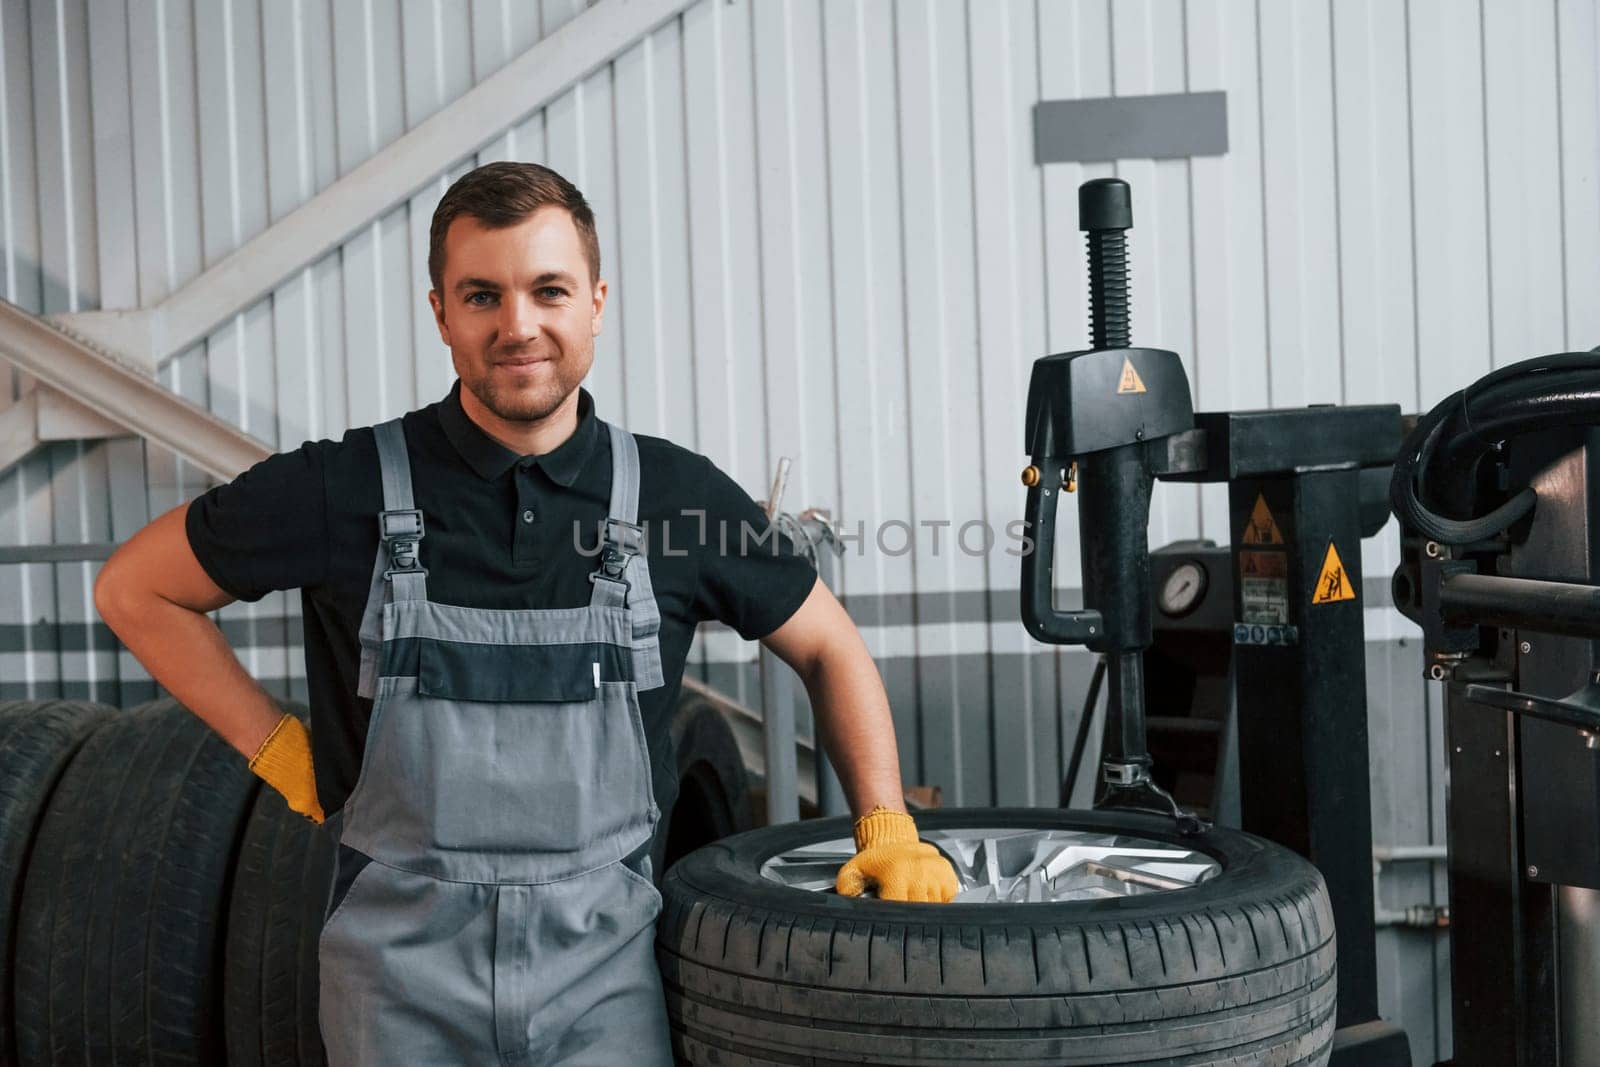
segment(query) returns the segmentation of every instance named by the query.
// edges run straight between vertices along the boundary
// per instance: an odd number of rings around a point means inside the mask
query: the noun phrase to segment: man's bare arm
[[[858,816],[853,828],[857,854],[841,866],[834,885],[841,895],[857,896],[871,886],[882,899],[935,902],[948,902],[960,892],[959,880],[949,862],[930,844],[919,841],[914,820],[905,810],[894,731],[887,696],[876,667],[855,625],[820,579],[796,614],[763,642],[805,679],[823,746],[836,767],[852,811]]]
[[[103,566],[94,585],[95,606],[106,623],[156,680],[246,757],[253,755],[284,714],[245,669],[208,613],[234,601],[203,571],[188,542],[184,525],[188,504],[182,504],[157,518],[122,545]]]
[[[852,811],[861,816],[878,805],[896,811],[905,811],[895,735],[886,692],[875,664],[852,620],[820,578],[795,614],[762,642],[797,672],[808,690],[823,748],[836,769]]]

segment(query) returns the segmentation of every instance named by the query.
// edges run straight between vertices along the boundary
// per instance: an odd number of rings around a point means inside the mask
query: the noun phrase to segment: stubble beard
[[[500,419],[509,422],[539,422],[551,416],[578,387],[592,360],[592,340],[585,351],[556,359],[544,365],[550,372],[535,370],[543,380],[535,384],[515,385],[508,374],[496,374],[491,362],[483,366],[482,372],[470,378],[462,376],[463,386],[470,390],[484,408]]]

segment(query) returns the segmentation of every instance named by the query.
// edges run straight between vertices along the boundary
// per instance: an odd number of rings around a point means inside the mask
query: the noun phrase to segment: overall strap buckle
[[[379,516],[380,538],[391,564],[384,572],[384,579],[391,579],[398,574],[417,574],[425,576],[428,572],[420,563],[419,555],[420,541],[425,534],[422,510],[413,508],[381,511]]]
[[[628,566],[633,558],[641,553],[645,547],[643,526],[608,517],[605,525],[598,569],[588,576],[591,583],[601,579],[620,583],[625,587],[631,587],[625,575]]]

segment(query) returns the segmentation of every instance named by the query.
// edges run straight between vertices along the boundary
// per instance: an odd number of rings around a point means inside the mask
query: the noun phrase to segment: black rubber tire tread
[[[281,795],[269,787],[258,792],[244,835],[235,870],[227,930],[224,993],[228,1065],[234,1067],[320,1067],[326,1063],[318,1022],[318,942],[334,869],[335,843],[328,833],[288,807]],[[304,716],[304,708],[288,706],[292,710]]]
[[[1130,834],[1184,844],[1219,859],[1224,871],[1192,889],[1114,899],[1018,905],[935,905],[859,900],[791,889],[759,877],[765,859],[804,844],[850,836],[848,819],[818,820],[761,829],[710,845],[677,863],[665,880],[657,946],[679,1062],[699,1064],[1126,1064],[1276,1066],[1326,1063],[1335,1023],[1335,944],[1332,914],[1321,874],[1290,851],[1242,833],[1217,829],[1183,838],[1168,820],[1134,814],[1030,809],[968,809],[918,813],[920,828],[1055,827]]]
[[[116,710],[106,705],[84,701],[0,701],[0,1064],[14,1064],[17,1059],[14,1013],[13,962],[24,874],[37,827],[60,776],[94,724]]]
[[[17,957],[19,1050],[22,1065],[127,1063],[212,1066],[223,1062],[220,968],[223,924],[234,855],[257,783],[242,757],[194,715],[167,697],[110,717],[96,726],[62,776],[39,830],[25,884]]]

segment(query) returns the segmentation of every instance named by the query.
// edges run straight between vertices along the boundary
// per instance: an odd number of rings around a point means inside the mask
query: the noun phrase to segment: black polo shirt
[[[301,589],[314,760],[320,803],[329,815],[342,807],[359,773],[372,701],[357,696],[359,630],[378,544],[378,514],[384,505],[374,431],[365,427],[265,459],[230,483],[209,490],[190,504],[186,524],[189,543],[206,573],[237,600],[254,601],[273,590]],[[478,429],[461,407],[458,380],[444,399],[403,416],[416,505],[425,515],[421,553],[430,601],[493,609],[578,607],[590,603],[600,523],[608,513],[612,451],[587,391],[581,389],[577,429],[567,441],[543,456],[519,456]],[[720,619],[747,639],[763,638],[789,619],[812,589],[816,572],[781,534],[775,534],[750,496],[707,459],[661,438],[636,434],[641,472],[638,519],[646,527],[648,564],[661,618],[659,638],[665,685],[639,695],[658,805],[666,818],[678,788],[669,724],[693,632],[701,620]]]

